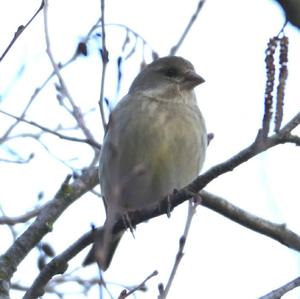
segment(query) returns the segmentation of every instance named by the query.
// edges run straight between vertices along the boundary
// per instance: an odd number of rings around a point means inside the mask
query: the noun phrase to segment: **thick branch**
[[[76,255],[83,249],[91,243],[93,242],[93,232],[89,232],[83,236],[65,251],[56,257],[43,268],[38,276],[35,280],[32,285],[26,292],[23,299],[27,299],[38,298],[44,294],[46,285],[50,281],[53,276],[57,274],[61,274],[65,272],[68,266],[68,261],[72,259]]]
[[[287,228],[285,224],[277,224],[259,217],[244,210],[232,204],[224,199],[220,197],[210,193],[203,190],[201,192],[202,202],[203,206],[215,211],[229,219],[246,227],[261,234],[265,235],[275,240],[292,249],[294,249],[300,252],[300,236],[295,233]]]
[[[250,229],[274,239],[290,248],[300,251],[300,236],[285,227],[285,225],[279,225],[277,224],[256,216],[232,204],[226,200],[215,195],[202,190],[201,192],[202,205],[213,210],[230,219]],[[66,270],[68,262],[84,248],[93,242],[93,238],[95,235],[95,231],[91,231],[85,234],[66,250],[56,257],[48,264],[42,270],[30,288],[26,293],[23,299],[36,298],[42,295],[47,284],[54,275],[64,272]],[[117,224],[116,232],[122,229],[123,222],[122,218]],[[167,209],[166,207],[165,209],[161,210],[161,214],[166,213]],[[135,219],[135,225],[143,221],[141,217],[138,223]],[[153,211],[148,211],[148,214],[153,214]],[[144,211],[144,215],[147,215],[147,211]]]
[[[158,206],[146,210],[136,211],[128,213],[132,225],[136,225],[140,223],[168,212],[170,208],[174,208],[181,203],[190,198],[191,192],[196,193],[207,185],[211,181],[220,175],[229,171],[263,151],[282,143],[289,142],[288,138],[290,133],[300,122],[300,113],[299,113],[277,133],[270,137],[268,137],[261,142],[259,135],[256,141],[248,147],[230,159],[213,167],[205,173],[200,176],[193,182],[185,188],[168,197]],[[279,225],[271,222],[247,212],[233,205],[226,200],[202,190],[201,195],[203,205],[240,224],[259,233],[263,234],[285,245],[290,248],[300,251],[300,236],[289,230],[283,224]],[[93,242],[94,230],[83,236],[69,248],[60,255],[51,261],[41,272],[30,289],[28,294],[38,295],[42,294],[45,286],[52,276],[66,269],[68,261],[86,246]],[[121,217],[115,224],[114,231],[117,232],[124,229],[124,222]],[[95,169],[93,180],[98,183],[97,173]],[[26,294],[25,298],[35,298]]]
[[[92,169],[88,169],[77,179],[71,184],[68,183],[69,177],[65,182],[55,197],[39,215],[33,223],[0,258],[0,277],[8,282],[19,264],[33,247],[50,231],[53,224],[66,208],[78,198],[98,184],[98,180],[97,169]],[[213,167],[205,173],[201,175],[190,184],[181,190],[170,196],[158,206],[145,210],[131,212],[127,214],[131,220],[132,225],[136,225],[147,220],[163,214],[190,198],[191,192],[196,193],[203,188],[211,181],[220,175],[234,169],[234,168],[260,153],[279,144],[287,142],[284,136],[289,136],[290,132],[300,123],[300,113],[299,113],[277,133],[261,141],[258,134],[257,140],[252,144],[228,160]],[[208,207],[233,220],[249,228],[266,235],[284,244],[289,247],[300,251],[300,237],[286,228],[282,225],[277,225],[250,214],[216,197],[208,197],[208,193],[203,193],[203,205]],[[93,240],[83,240],[84,244],[72,247],[72,255],[67,254],[67,258],[64,263]],[[124,229],[124,222],[121,218],[115,225],[114,230],[117,231]],[[54,271],[61,271],[66,268],[60,268]],[[48,275],[49,280],[52,275]],[[2,284],[0,280],[0,289]]]
[[[262,139],[260,133],[256,139],[255,142],[235,155],[231,158],[224,162],[216,165],[211,168],[203,174],[199,176],[189,185],[170,196],[160,203],[160,205],[147,210],[143,210],[130,212],[128,214],[131,220],[132,225],[136,225],[140,223],[163,214],[167,212],[167,208],[174,208],[185,201],[190,198],[190,193],[196,193],[206,187],[209,182],[223,174],[233,170],[238,166],[252,158],[260,153],[265,151],[277,145],[290,142],[289,137],[290,133],[300,122],[300,112],[299,112],[277,133],[269,137]],[[115,229],[117,232],[120,228],[124,228],[124,223],[121,218],[115,225]]]
[[[49,202],[39,214],[36,219],[27,229],[24,233],[20,235],[14,243],[0,258],[0,279],[7,280],[11,278],[17,267],[26,256],[38,243],[44,236],[51,231],[54,223],[66,208],[85,193],[95,187],[98,182],[97,168],[86,169],[80,177],[76,179],[73,183],[69,184],[70,176],[64,182],[53,200]]]

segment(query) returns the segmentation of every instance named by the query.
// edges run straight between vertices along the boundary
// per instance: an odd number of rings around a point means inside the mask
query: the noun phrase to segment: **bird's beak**
[[[191,89],[200,84],[205,82],[205,80],[199,75],[194,71],[192,70],[188,70],[184,75],[184,80],[183,84],[184,88],[189,89]]]

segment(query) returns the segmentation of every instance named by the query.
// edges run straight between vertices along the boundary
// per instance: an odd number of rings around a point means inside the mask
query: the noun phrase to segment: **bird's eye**
[[[164,70],[164,75],[166,75],[168,77],[172,78],[178,76],[178,74],[179,74],[177,69],[173,67],[169,67],[171,68],[166,68],[168,69]]]

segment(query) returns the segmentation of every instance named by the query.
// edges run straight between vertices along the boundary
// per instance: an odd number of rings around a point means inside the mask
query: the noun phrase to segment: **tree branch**
[[[37,277],[31,286],[26,292],[23,299],[31,299],[40,297],[44,294],[46,285],[50,281],[53,276],[59,274],[63,274],[67,270],[68,266],[68,261],[72,259],[76,255],[83,249],[91,243],[93,242],[93,232],[89,232],[84,235],[67,249],[59,255],[54,258],[42,269]]]
[[[279,225],[277,224],[256,216],[234,205],[222,198],[202,190],[200,194],[201,198],[201,204],[206,207],[217,212],[222,215],[252,230],[265,235],[285,245],[290,248],[300,251],[300,236],[285,227],[285,225]],[[54,275],[63,273],[67,268],[69,261],[88,245],[92,243],[95,235],[95,231],[90,231],[84,235],[63,252],[55,258],[43,268],[31,287],[26,293],[23,299],[27,299],[36,298],[42,295],[47,284]],[[153,211],[149,210],[148,213],[148,218],[140,218],[139,222],[135,221],[135,225],[151,218],[153,218]],[[115,230],[116,233],[123,228],[122,218],[117,223],[118,226]],[[160,210],[161,215],[167,212],[167,207],[163,210]],[[143,211],[145,216],[148,211]],[[131,216],[134,213],[130,213]]]
[[[12,118],[38,128],[42,130],[43,131],[56,136],[62,139],[70,141],[85,143],[90,145],[94,147],[94,148],[101,149],[101,145],[98,143],[93,139],[83,139],[69,136],[65,135],[62,134],[47,128],[33,121],[29,121],[23,118],[18,117],[7,112],[0,110],[0,114],[1,113]]]
[[[59,81],[60,85],[61,92],[65,95],[72,107],[72,115],[75,119],[77,122],[79,127],[87,138],[87,139],[95,141],[95,140],[89,129],[86,127],[82,113],[78,106],[75,103],[70,93],[60,72],[59,66],[57,65],[55,61],[51,50],[49,34],[48,27],[48,0],[44,0],[44,26],[46,45],[46,51],[47,53],[55,73]]]
[[[46,204],[35,220],[27,229],[24,233],[22,233],[6,252],[0,257],[0,288],[3,281],[9,281],[15,271],[16,271],[17,267],[26,256],[38,243],[45,235],[51,231],[54,223],[67,207],[73,203],[74,201],[93,188],[99,183],[98,176],[96,167],[85,170],[81,176],[80,176],[70,184],[69,183],[71,176],[68,176],[55,196],[53,200]]]
[[[44,5],[44,0],[42,0],[40,7],[38,9],[35,13],[25,25],[20,25],[14,35],[14,36],[8,46],[5,50],[3,54],[2,54],[0,58],[0,62],[1,62],[8,52],[13,45],[20,36],[24,31],[30,24],[42,9],[43,9]]]
[[[171,56],[175,55],[179,48],[182,44],[187,35],[190,30],[192,26],[196,20],[202,7],[205,2],[205,0],[200,0],[198,3],[198,4],[197,8],[195,12],[192,16],[188,24],[179,40],[176,45],[173,46],[170,51],[169,55]]]
[[[277,289],[272,291],[269,293],[257,299],[280,299],[284,295],[295,288],[300,286],[300,277],[297,277],[297,278],[291,281]]]
[[[14,225],[18,223],[24,223],[31,219],[32,218],[36,217],[44,207],[45,206],[40,206],[42,207],[38,207],[22,215],[13,217],[5,216],[0,217],[0,225],[6,224],[7,225]]]
[[[139,290],[143,290],[145,288],[145,284],[148,280],[157,275],[158,275],[158,271],[155,270],[149,275],[138,285],[132,288],[127,292],[127,290],[125,289],[122,291],[118,298],[119,299],[123,299],[131,295],[135,292]]]
[[[300,236],[295,233],[287,228],[285,224],[277,224],[259,217],[244,210],[232,204],[224,199],[220,197],[205,191],[206,190],[202,190],[200,194],[202,199],[202,205],[226,217],[227,218],[256,232],[267,236],[292,249],[296,250],[300,252]]]
[[[53,200],[41,211],[36,219],[28,228],[5,253],[0,258],[0,277],[3,279],[0,282],[0,289],[2,289],[12,276],[19,264],[29,252],[42,238],[46,234],[50,231],[53,224],[68,206],[85,193],[96,186],[99,182],[98,176],[96,168],[89,168],[71,184],[69,184],[70,177],[67,178]],[[170,208],[172,209],[191,197],[191,193],[196,193],[203,188],[211,181],[220,175],[232,170],[236,167],[262,152],[279,144],[287,142],[285,138],[300,122],[300,112],[277,133],[265,139],[263,144],[258,136],[255,142],[228,160],[213,167],[203,174],[198,177],[189,185],[163,200],[158,206],[145,210],[136,211],[127,213],[133,226],[150,219],[166,213]],[[288,229],[283,225],[278,225],[255,216],[215,197],[208,197],[208,193],[202,192],[203,205],[218,212],[223,215],[247,227],[270,237],[293,249],[300,251],[300,237]],[[85,239],[72,247],[72,254],[67,253],[67,259],[73,256],[88,244],[92,242],[92,237],[95,234],[89,233]],[[124,229],[124,222],[121,217],[116,223],[114,227],[115,232]],[[55,271],[62,271],[63,267]]]
[[[102,61],[102,70],[101,79],[100,96],[99,103],[101,118],[104,131],[105,133],[107,124],[106,124],[104,112],[103,103],[104,99],[104,95],[105,79],[106,69],[109,59],[109,54],[106,47],[106,42],[105,21],[105,1],[101,0],[101,29],[102,35],[101,33],[102,43],[101,55]]]
[[[211,168],[203,174],[199,176],[189,185],[164,199],[159,205],[150,209],[130,212],[129,211],[128,216],[131,220],[133,226],[150,219],[166,213],[170,208],[173,209],[177,206],[190,198],[192,193],[197,193],[201,190],[206,187],[209,182],[221,175],[228,172],[262,152],[263,152],[277,145],[289,142],[286,138],[289,134],[300,122],[300,111],[277,133],[269,137],[267,137],[261,141],[259,133],[255,142],[235,155],[231,158],[224,162],[216,165]],[[300,240],[297,235],[289,231],[284,227],[273,224],[269,223],[274,230],[270,230],[268,236],[276,240],[289,247],[300,251]],[[115,223],[114,232],[117,232],[124,228],[124,220],[120,219]],[[228,210],[218,209],[217,211],[223,215],[235,221],[239,218],[233,218],[233,214],[228,212]],[[252,229],[267,235],[264,231],[260,231],[253,226]],[[214,210],[217,206],[213,205],[208,207]],[[237,221],[237,222],[244,225],[242,220]],[[283,236],[287,233],[287,239]],[[202,205],[206,205],[205,200]],[[253,225],[256,224],[254,220]],[[261,218],[257,218],[258,221]]]
[[[180,263],[184,254],[183,252],[186,242],[188,234],[190,230],[191,224],[196,211],[197,205],[198,207],[198,202],[195,202],[192,200],[189,201],[188,213],[184,231],[183,235],[180,237],[179,242],[179,247],[178,251],[176,255],[175,261],[173,265],[171,273],[166,286],[165,289],[162,284],[159,287],[160,295],[159,293],[158,299],[166,299],[169,292],[173,282]]]

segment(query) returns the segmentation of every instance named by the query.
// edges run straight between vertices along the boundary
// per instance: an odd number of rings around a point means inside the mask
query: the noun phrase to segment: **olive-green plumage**
[[[205,124],[197,104],[193,88],[204,81],[200,76],[196,74],[191,63],[180,57],[171,56],[156,60],[147,66],[136,78],[132,84],[128,93],[118,104],[111,114],[101,153],[99,170],[101,190],[105,200],[107,217],[103,227],[96,239],[94,247],[84,263],[87,264],[96,259],[102,271],[107,269],[120,239],[124,232],[114,235],[112,229],[118,215],[126,215],[127,211],[145,208],[156,204],[175,189],[180,189],[192,181],[198,174],[204,161],[207,142]]]

